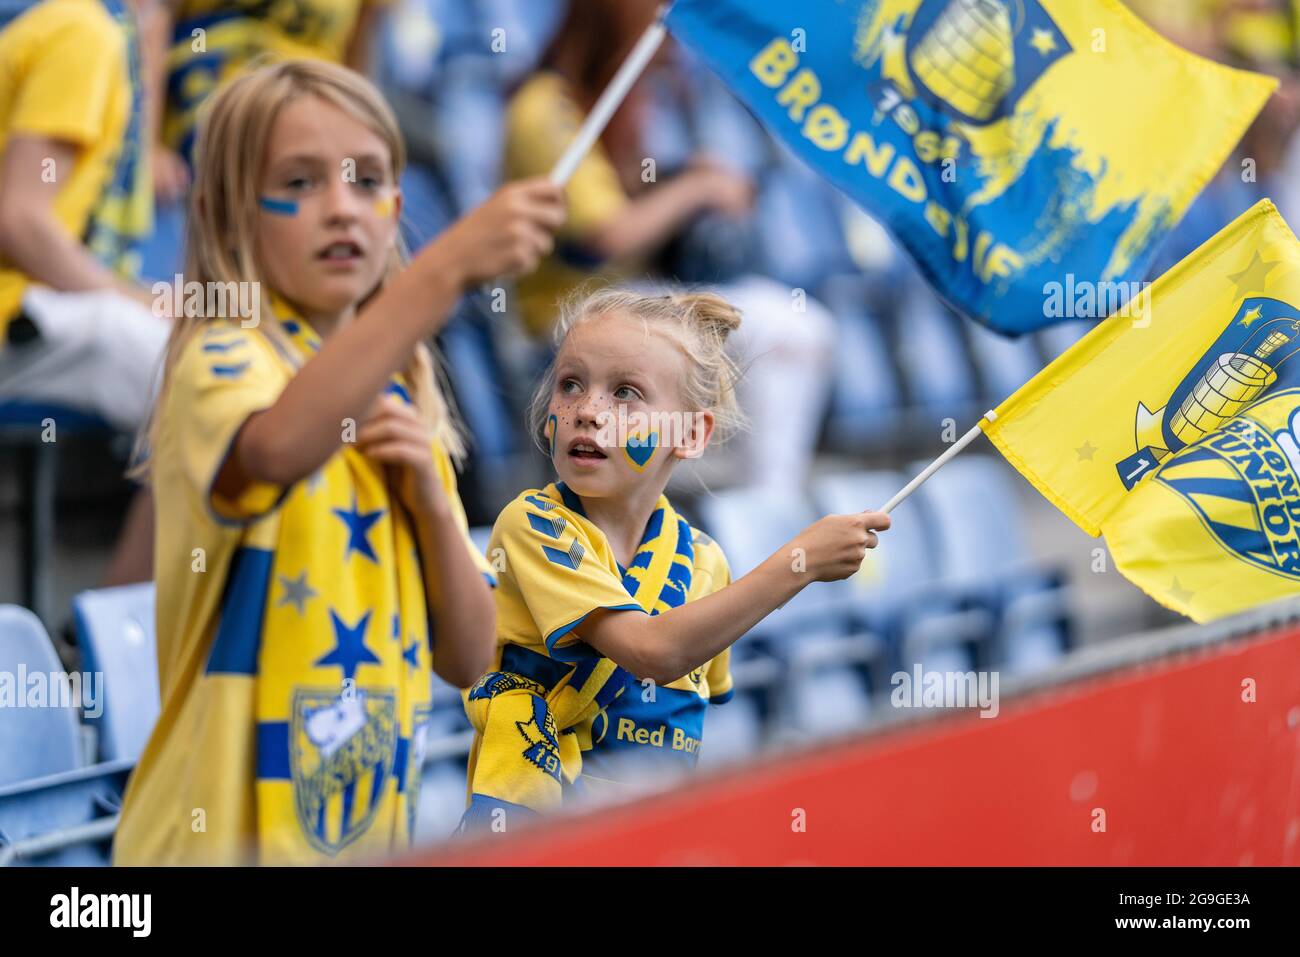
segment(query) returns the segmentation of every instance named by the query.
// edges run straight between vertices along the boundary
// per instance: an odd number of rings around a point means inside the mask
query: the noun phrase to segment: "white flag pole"
[[[564,186],[602,133],[612,117],[659,48],[668,32],[663,20],[669,6],[665,3],[657,10],[655,20],[640,38],[607,87],[596,102],[581,128],[551,172],[550,179],[555,185]]]
[[[889,513],[923,484],[936,472],[972,442],[978,435],[982,434],[982,422],[986,420],[992,422],[996,420],[996,413],[991,410],[984,414],[982,420],[973,427],[949,448],[945,451],[885,504],[879,511]]]

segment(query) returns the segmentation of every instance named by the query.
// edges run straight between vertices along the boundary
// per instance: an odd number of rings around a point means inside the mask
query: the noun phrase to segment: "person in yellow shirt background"
[[[134,244],[151,229],[152,202],[147,148],[142,136],[146,118],[134,19],[138,0],[44,0],[11,22],[0,34],[0,399],[42,403],[98,415],[117,428],[131,431],[144,419],[156,368],[166,340],[169,322],[153,312],[153,297],[135,281],[139,265]],[[115,584],[149,578],[149,502],[141,492],[129,513],[103,584]]]

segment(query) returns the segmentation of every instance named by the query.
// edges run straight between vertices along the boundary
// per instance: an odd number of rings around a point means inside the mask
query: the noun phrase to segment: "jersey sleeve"
[[[693,534],[696,562],[696,575],[700,577],[700,591],[692,596],[696,598],[711,594],[731,583],[730,569],[723,552],[716,542],[696,530]],[[731,648],[729,647],[705,665],[705,676],[710,692],[710,704],[723,704],[730,700],[734,693],[734,683],[730,668]]]
[[[290,375],[276,360],[268,344],[252,331],[230,323],[211,323],[187,343],[175,367],[166,407],[176,439],[182,470],[193,492],[205,506],[219,524],[245,524],[278,506],[286,489],[272,483],[251,482],[234,499],[221,496],[214,489],[215,482],[239,431],[251,415],[274,405]]]
[[[450,456],[440,442],[433,440],[433,457],[437,473],[445,491],[455,520],[462,533],[467,548],[474,562],[490,585],[495,588],[497,584],[496,572],[488,558],[472,540],[463,504],[458,493],[457,478]]]
[[[597,652],[572,632],[595,609],[645,611],[628,593],[615,571],[596,557],[596,550],[580,523],[571,520],[564,509],[543,507],[550,504],[534,495],[524,495],[510,503],[499,517],[492,540],[494,548],[502,548],[505,571],[511,576],[552,658],[572,663],[600,657]]]
[[[61,22],[53,26],[40,50],[32,51],[28,69],[21,78],[9,123],[10,133],[46,137],[83,146],[98,142],[111,132],[106,127],[110,117],[109,102],[116,89],[127,84],[125,40],[121,30],[100,10],[92,10],[89,17],[85,11],[72,12]]]

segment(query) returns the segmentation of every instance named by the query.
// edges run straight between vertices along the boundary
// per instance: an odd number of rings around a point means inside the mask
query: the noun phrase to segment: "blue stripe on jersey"
[[[257,746],[256,765],[258,780],[291,780],[291,773],[289,757],[289,722],[279,722],[259,722],[257,726],[256,739]]]
[[[527,512],[527,516],[531,527],[536,531],[549,537],[558,539],[568,525],[563,516],[546,517]]]
[[[202,344],[201,348],[203,352],[218,353],[224,353],[229,351],[230,349],[242,346],[246,344],[245,339],[237,339],[226,342],[209,341]]]
[[[573,559],[571,552],[558,549],[543,545],[542,548],[545,555],[551,562],[561,566],[576,570],[578,565]],[[582,554],[579,551],[579,560]],[[575,541],[575,545],[579,544]]]
[[[235,552],[227,578],[217,631],[206,666],[206,674],[228,674],[255,675],[263,622],[274,554],[271,550],[242,547]]]

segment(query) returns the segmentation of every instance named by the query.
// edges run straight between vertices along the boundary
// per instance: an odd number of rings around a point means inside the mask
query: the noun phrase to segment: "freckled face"
[[[579,324],[569,333],[557,357],[555,387],[549,403],[548,416],[553,416],[552,461],[558,477],[579,495],[596,498],[625,496],[653,482],[664,482],[678,451],[639,443],[634,436],[630,447],[622,422],[635,428],[641,422],[651,426],[686,415],[680,388],[685,372],[686,359],[671,340],[646,329],[642,322],[612,313]]]
[[[393,181],[391,153],[383,139],[366,125],[326,100],[306,95],[290,102],[279,112],[269,137],[260,183],[256,241],[259,259],[274,289],[291,302],[309,319],[316,315],[337,316],[359,303],[380,281],[395,241],[401,198]]]

